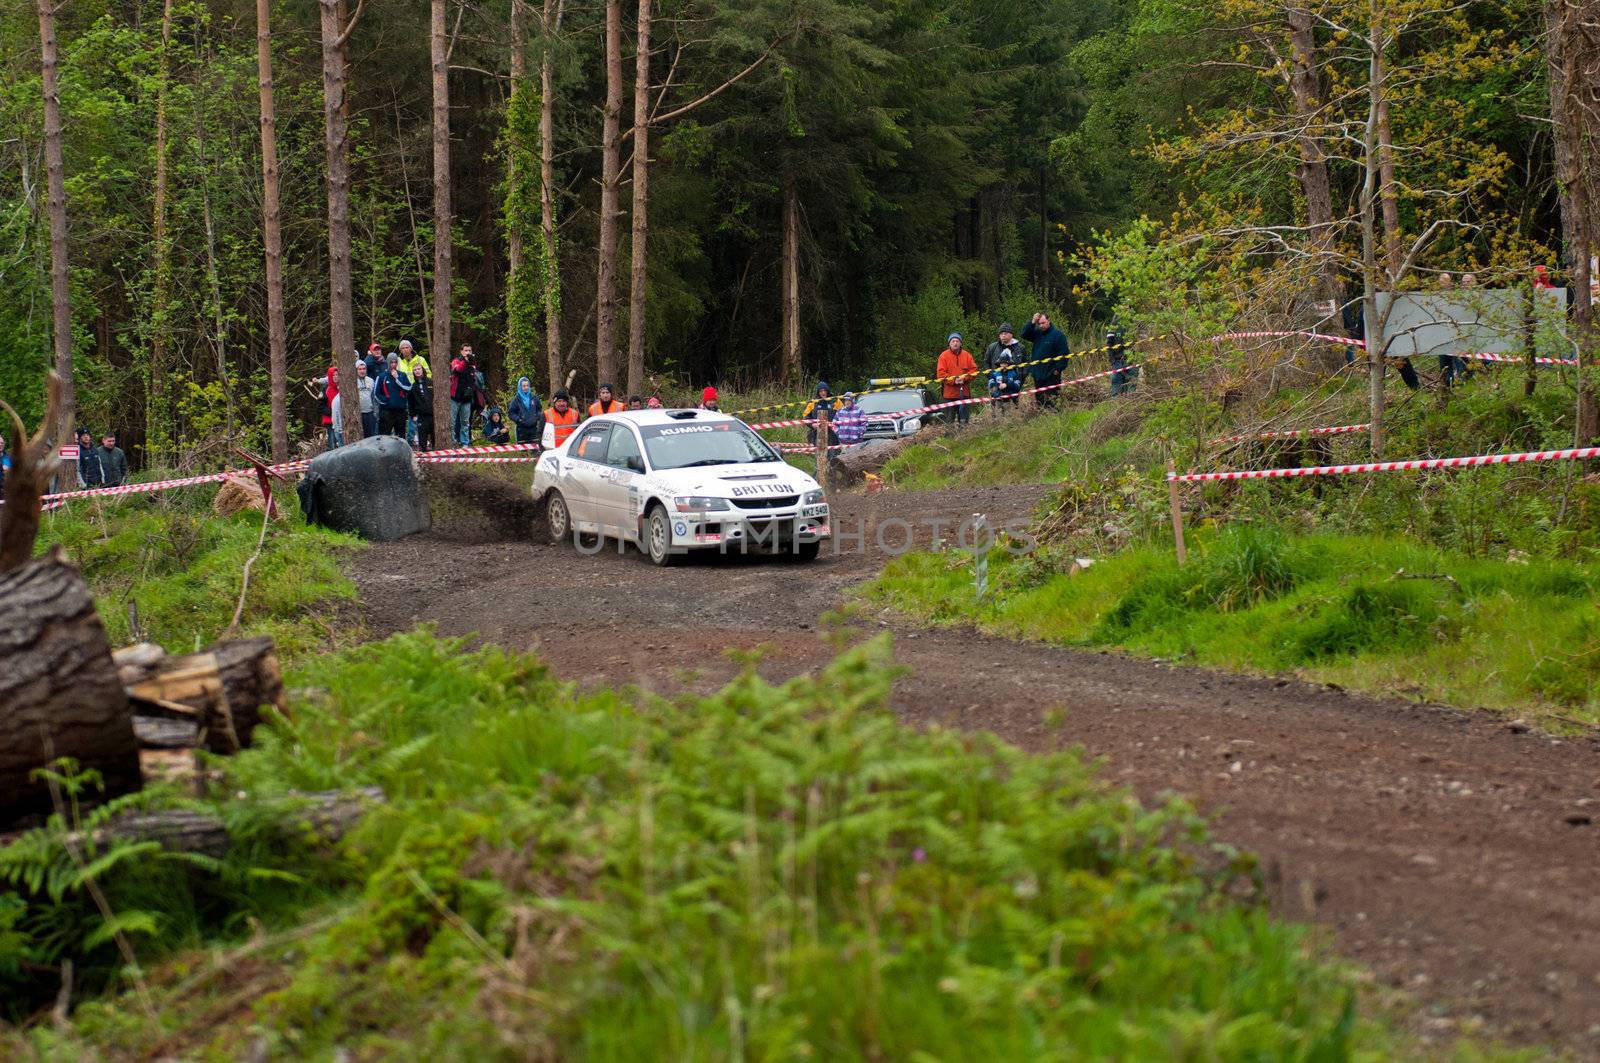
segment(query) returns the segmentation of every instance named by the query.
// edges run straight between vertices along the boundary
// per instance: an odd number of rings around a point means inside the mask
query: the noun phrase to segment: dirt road
[[[1559,1046],[1583,1058],[1600,1056],[1600,735],[1559,740],[1514,728],[1493,716],[1359,697],[1294,681],[1229,676],[1112,655],[1020,644],[967,632],[931,631],[872,614],[852,621],[862,631],[892,629],[897,660],[909,670],[896,687],[892,706],[908,722],[988,729],[1029,749],[1076,745],[1105,761],[1105,775],[1149,799],[1176,790],[1213,816],[1220,838],[1261,855],[1280,913],[1326,926],[1338,951],[1421,1000],[1416,1024],[1435,1037],[1474,1027],[1518,1043]],[[431,620],[446,634],[474,633],[508,647],[538,649],[566,679],[630,683],[661,690],[714,688],[738,670],[726,651],[766,647],[760,671],[778,679],[819,667],[834,653],[817,620],[885,560],[873,530],[889,518],[958,520],[982,511],[997,523],[1031,510],[1037,489],[840,495],[835,524],[868,529],[865,548],[809,563],[721,558],[657,570],[635,551],[589,555],[524,534],[525,508],[505,509],[497,521],[450,520],[426,535],[383,547],[358,573],[368,625],[377,635]],[[893,549],[905,536],[894,524],[883,539]]]

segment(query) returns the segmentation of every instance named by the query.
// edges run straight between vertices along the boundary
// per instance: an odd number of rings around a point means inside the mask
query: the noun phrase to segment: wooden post
[[[1180,567],[1186,564],[1186,548],[1179,495],[1179,486],[1176,477],[1175,461],[1168,460],[1168,483],[1171,518],[1175,539],[1177,562]]]
[[[819,402],[812,407],[816,422],[815,426],[817,442],[817,468],[816,479],[825,496],[828,490],[828,467],[829,455],[828,444],[830,419],[826,408]]]

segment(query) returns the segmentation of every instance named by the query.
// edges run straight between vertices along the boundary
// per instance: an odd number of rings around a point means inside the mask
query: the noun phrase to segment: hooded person
[[[970,352],[965,350],[961,334],[953,332],[947,337],[947,348],[939,355],[934,375],[943,382],[943,396],[946,402],[956,401],[960,403],[953,408],[959,424],[965,425],[970,417],[971,407],[968,401],[971,397],[970,382],[978,374],[977,366]]]
[[[380,434],[406,438],[411,405],[410,394],[412,384],[410,379],[401,369],[398,354],[391,352],[387,357],[385,367],[373,384],[373,395],[378,414]]]
[[[317,384],[317,394],[321,424],[326,434],[327,448],[334,449],[341,445],[338,421],[335,416],[335,405],[339,392],[339,372],[336,366],[330,364],[324,377]]]
[[[539,444],[543,429],[544,419],[541,401],[532,389],[530,379],[526,376],[520,376],[517,381],[516,391],[507,407],[507,414],[516,428],[516,441],[521,444]]]
[[[842,397],[833,419],[833,425],[840,445],[849,446],[862,442],[866,429],[866,413],[857,403],[855,395],[847,391]]]
[[[374,402],[374,379],[369,375],[365,361],[357,361],[356,368],[356,379],[354,388],[359,404],[359,410],[364,439],[378,434],[378,425],[376,409]]]
[[[404,338],[399,345],[399,352],[403,368],[414,381],[418,375],[419,367],[428,367],[427,358],[417,351],[409,338]]]
[[[707,385],[703,390],[702,395],[702,399],[699,405],[700,410],[719,411],[718,398],[718,393],[715,387]],[[659,400],[656,405],[659,406]]]
[[[814,396],[807,404],[802,411],[800,420],[813,421],[825,415],[831,421],[833,412],[837,404],[827,380],[818,380],[814,390]],[[816,424],[807,424],[807,443],[814,446],[817,441]],[[830,444],[838,442],[836,433],[830,422],[828,434]]]
[[[498,406],[490,406],[484,410],[484,436],[487,443],[495,445],[502,445],[510,443],[511,439],[509,424],[506,420],[502,411]]]
[[[551,405],[544,413],[546,424],[553,428],[553,441],[550,446],[559,447],[570,437],[579,422],[578,411],[571,406],[569,393],[564,389],[557,389],[552,396]]]
[[[601,383],[599,389],[599,396],[596,401],[589,406],[588,415],[592,417],[627,410],[626,404],[615,399],[612,386],[608,383]]]

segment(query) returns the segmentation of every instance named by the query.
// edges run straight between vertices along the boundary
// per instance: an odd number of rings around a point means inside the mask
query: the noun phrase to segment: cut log
[[[141,784],[138,750],[128,699],[119,678],[104,629],[84,580],[59,547],[0,576],[0,824],[53,809],[48,787],[30,775],[57,757],[73,757],[81,769],[94,769],[102,779],[105,797],[137,791]]]
[[[159,658],[127,689],[143,715],[176,717],[197,716],[205,746],[213,752],[228,754],[249,746],[264,707],[270,706],[283,713],[287,708],[279,663],[270,636],[219,643],[203,653]],[[123,665],[125,676],[133,666]]]
[[[134,732],[142,747],[162,749],[189,749],[201,744],[200,726],[197,720],[180,720],[147,716],[133,716]]]
[[[134,840],[153,840],[169,851],[201,854],[221,858],[232,844],[222,819],[209,813],[190,810],[170,810],[124,817],[113,821],[97,834],[97,838],[113,837]],[[285,837],[324,843],[337,841],[356,825],[371,805],[385,801],[383,791],[377,787],[367,787],[354,791],[327,791],[295,796],[284,803],[278,826]]]

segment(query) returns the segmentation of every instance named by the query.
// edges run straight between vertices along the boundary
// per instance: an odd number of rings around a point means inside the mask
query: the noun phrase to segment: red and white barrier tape
[[[1229,436],[1208,440],[1206,445],[1211,446],[1249,441],[1337,435],[1365,431],[1371,427],[1370,423],[1263,432],[1259,433]]]
[[[1288,338],[1299,337],[1364,348],[1364,342],[1356,339],[1311,331],[1245,331],[1220,334],[1205,341],[1216,343],[1230,340],[1262,338]]]
[[[1373,473],[1380,472],[1423,470],[1546,461],[1583,459],[1600,457],[1600,446],[1556,450],[1458,457],[1292,468],[1178,474],[1169,472],[1167,479],[1179,483]]]
[[[513,444],[490,445],[471,447],[461,447],[421,452],[417,455],[420,457],[424,454],[453,457],[464,455],[474,455],[523,452],[538,449],[540,444],[532,443],[517,443]]]
[[[486,455],[480,456],[464,455],[442,452],[426,452],[415,455],[418,461],[424,463],[512,463],[536,461],[539,455],[533,454],[505,455]]]

